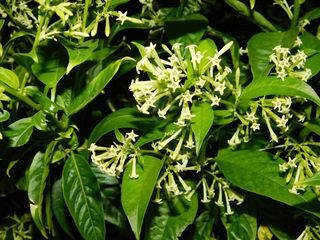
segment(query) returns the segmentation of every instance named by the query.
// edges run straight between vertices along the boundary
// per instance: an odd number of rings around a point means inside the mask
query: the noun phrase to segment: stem
[[[277,31],[277,30],[272,23],[265,18],[262,14],[254,10],[250,10],[250,8],[245,4],[237,0],[224,0],[227,4],[239,13],[249,18],[263,30],[266,31],[270,31],[272,32]]]
[[[300,5],[300,0],[295,0],[294,3],[294,8],[293,17],[291,21],[291,28],[297,27],[295,26],[297,25],[300,11],[300,9],[301,3]]]
[[[17,91],[9,87],[4,84],[0,83],[0,86],[4,88],[6,92],[13,96],[22,101],[34,109],[39,111],[40,109],[41,111],[41,106],[33,101],[28,97]]]
[[[91,0],[85,0],[85,5],[83,14],[82,25],[82,32],[85,32],[86,25],[88,14],[88,10],[91,3]]]

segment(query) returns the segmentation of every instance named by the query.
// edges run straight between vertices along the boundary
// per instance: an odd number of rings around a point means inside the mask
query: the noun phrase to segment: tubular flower
[[[132,130],[131,132],[127,132],[121,141],[121,144],[117,144],[115,143],[109,147],[98,146],[94,143],[91,144],[89,149],[88,149],[91,153],[91,159],[93,163],[97,165],[100,169],[106,173],[111,176],[120,176],[126,166],[131,163],[132,165],[132,171],[129,178],[138,178],[139,176],[136,170],[137,158],[139,155],[139,150],[133,144],[138,136]]]

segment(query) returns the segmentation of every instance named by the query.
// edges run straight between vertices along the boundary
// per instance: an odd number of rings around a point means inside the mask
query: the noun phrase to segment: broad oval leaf
[[[149,117],[147,117],[138,112],[136,108],[124,108],[114,112],[107,116],[98,123],[91,133],[89,139],[88,143],[96,143],[100,138],[106,134],[115,130],[115,129],[128,128],[133,128],[143,130],[149,129],[159,122]]]
[[[296,195],[289,192],[291,185],[286,184],[285,179],[279,175],[279,165],[284,161],[280,159],[274,160],[272,155],[267,152],[248,150],[233,151],[229,150],[220,151],[216,160],[221,170],[229,181],[236,186],[251,192],[272,198],[273,199],[284,203],[290,206],[293,206],[311,213],[319,217],[320,217],[320,206],[318,202],[317,197],[311,190],[306,190],[303,194]]]
[[[95,77],[92,81],[85,85],[85,86],[80,92],[71,102],[67,109],[67,114],[70,115],[77,113],[79,111],[95,98],[112,79],[117,72],[123,60],[122,59],[114,62],[110,64]]]
[[[18,147],[23,145],[27,143],[29,140],[32,134],[34,126],[32,119],[32,117],[27,117],[29,118],[22,118],[8,126],[8,130],[5,131],[4,135],[9,138],[10,144],[10,146],[14,147]]]
[[[169,41],[172,45],[175,43],[183,43],[186,45],[193,44],[197,44],[201,39],[206,29],[208,23],[208,19],[202,15],[198,14],[193,14],[180,18],[175,18],[166,20],[164,24],[165,31],[168,36]]]
[[[197,155],[198,155],[201,148],[203,142],[211,127],[213,123],[214,117],[214,113],[212,108],[210,104],[206,102],[199,102],[193,104],[191,110],[191,114],[195,115],[192,119],[191,127],[195,137],[196,151]]]
[[[305,82],[296,78],[286,77],[283,81],[274,76],[269,76],[263,78],[258,81],[253,81],[245,88],[240,97],[242,99],[250,99],[258,97],[262,97],[266,95],[278,95],[297,96],[305,98],[315,103],[320,106],[320,99],[319,97],[312,87]]]
[[[290,47],[296,38],[298,33],[299,32],[295,29],[285,32],[272,32],[264,33],[266,32],[256,34],[249,40],[247,45],[248,51],[249,61],[251,68],[253,76],[254,81],[259,79],[268,75],[272,67],[269,61],[269,57],[272,53],[274,46],[280,45],[283,47]]]
[[[127,216],[133,232],[134,232],[136,239],[140,239],[140,235],[145,213],[152,195],[155,186],[161,169],[164,162],[152,156],[141,156],[137,165],[137,174],[139,174],[139,178],[135,179],[131,179],[129,176],[131,173],[132,168],[132,164],[129,165],[124,172],[121,190],[121,201],[124,211]]]
[[[18,76],[12,71],[8,69],[1,67],[0,68],[0,81],[5,84],[12,88],[17,89],[18,89],[20,84]]]
[[[198,208],[198,198],[196,194],[191,198],[191,201],[186,200],[184,197],[180,196],[175,197],[171,203],[162,203],[159,207],[159,214],[153,217],[147,225],[145,240],[177,240],[188,226],[194,222]]]
[[[62,183],[64,199],[71,215],[82,237],[87,240],[104,240],[106,231],[105,226],[103,210],[103,205],[101,197],[100,190],[97,180],[90,168],[90,165],[82,155],[72,153],[70,157],[67,160],[64,166],[62,176]]]

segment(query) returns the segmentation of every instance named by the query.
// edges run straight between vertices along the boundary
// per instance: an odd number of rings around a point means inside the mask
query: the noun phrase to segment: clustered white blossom
[[[202,202],[206,203],[215,199],[215,203],[220,206],[225,206],[226,214],[233,214],[229,203],[234,200],[239,204],[243,201],[243,197],[230,188],[228,182],[221,176],[216,164],[212,165],[210,170],[203,171],[209,162],[201,164],[195,161],[195,143],[194,134],[191,128],[192,120],[195,116],[192,110],[192,105],[198,102],[207,102],[214,108],[221,107],[221,99],[225,96],[226,92],[234,94],[234,86],[228,78],[232,78],[230,67],[221,65],[221,58],[224,53],[229,50],[233,43],[229,42],[212,56],[205,56],[204,52],[200,51],[198,45],[189,45],[184,48],[180,43],[175,43],[170,50],[165,44],[161,47],[168,56],[167,58],[161,58],[156,50],[156,45],[152,43],[147,47],[138,46],[143,58],[137,63],[136,68],[137,73],[143,76],[142,72],[147,75],[148,79],[142,80],[138,78],[132,81],[130,88],[137,103],[137,107],[141,113],[147,114],[156,113],[161,118],[168,119],[173,117],[174,125],[171,130],[166,133],[163,138],[153,144],[155,152],[164,151],[167,157],[165,171],[160,175],[156,186],[157,192],[155,202],[162,203],[161,193],[170,196],[182,195],[189,200],[201,185],[202,189]],[[184,178],[186,173],[191,171],[202,176],[196,185],[192,187]]]
[[[270,61],[275,65],[275,70],[278,78],[284,80],[287,76],[300,79],[306,82],[310,78],[312,74],[310,69],[306,68],[305,67],[306,60],[307,56],[304,51],[299,49],[293,54],[289,48],[282,47],[279,45],[273,48],[273,53],[269,57]],[[296,41],[297,44],[302,44],[300,39],[298,38]]]
[[[307,178],[309,178],[313,176],[320,171],[320,159],[316,152],[310,148],[307,144],[309,143],[300,144],[294,143],[287,139],[285,145],[287,149],[287,161],[279,165],[279,171],[286,173],[286,182],[289,183],[293,178],[293,183],[292,187],[289,191],[295,194],[299,194],[299,191],[305,191],[306,185],[300,183]],[[314,188],[314,191],[319,191],[319,188]]]
[[[299,236],[297,239],[298,240],[311,240],[320,239],[320,225],[312,226],[307,225],[303,231]]]
[[[92,162],[98,166],[102,170],[110,176],[119,176],[124,170],[128,164],[132,164],[132,171],[129,177],[134,179],[139,177],[136,170],[137,158],[140,156],[139,149],[132,144],[136,141],[137,133],[136,135],[133,130],[131,132],[127,132],[120,140],[121,145],[114,143],[112,146],[108,147],[99,146],[94,143],[91,144],[89,150],[92,154],[91,155]]]

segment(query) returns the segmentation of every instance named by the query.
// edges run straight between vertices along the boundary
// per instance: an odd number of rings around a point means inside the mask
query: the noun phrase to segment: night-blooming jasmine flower
[[[118,11],[118,17],[119,18],[115,19],[121,22],[121,26],[127,19],[127,11],[123,13],[120,11]]]

